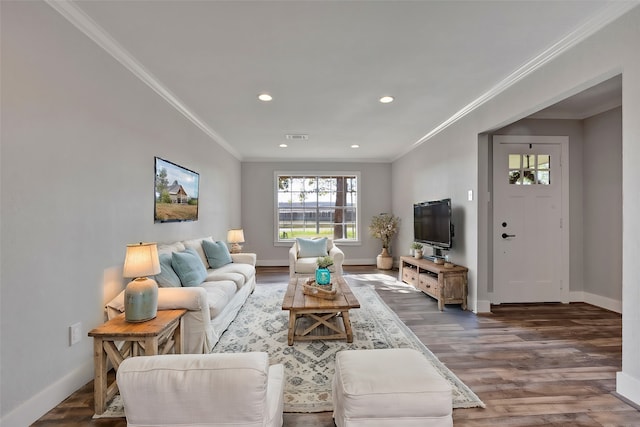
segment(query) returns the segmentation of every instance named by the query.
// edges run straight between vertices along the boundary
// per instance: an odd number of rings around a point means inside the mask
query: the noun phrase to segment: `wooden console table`
[[[118,391],[117,384],[115,380],[109,385],[107,377],[109,361],[116,371],[124,359],[133,356],[167,354],[173,349],[176,354],[182,353],[182,338],[183,328],[181,319],[188,310],[182,309],[174,310],[159,310],[156,317],[148,321],[137,323],[126,322],[124,313],[91,330],[88,335],[94,338],[94,396],[95,412],[99,415],[104,413],[106,404]],[[117,347],[116,342],[124,342],[121,348]]]
[[[467,274],[468,270],[465,266],[454,265],[451,267],[446,267],[442,264],[438,264],[426,259],[417,259],[413,257],[403,256],[400,259],[399,280],[412,285],[426,294],[434,298],[438,301],[438,307],[441,312],[444,308],[444,304],[461,304],[462,309],[466,311],[467,305]]]

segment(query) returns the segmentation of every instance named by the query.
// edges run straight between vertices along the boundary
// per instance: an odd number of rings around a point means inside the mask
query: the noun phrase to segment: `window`
[[[289,242],[298,237],[325,236],[344,242],[353,241],[358,241],[359,236],[358,227],[358,187],[359,173],[325,173],[309,174],[277,172],[275,177],[276,209],[276,242]]]
[[[509,183],[517,185],[551,185],[550,172],[550,168],[551,156],[547,154],[509,154]]]

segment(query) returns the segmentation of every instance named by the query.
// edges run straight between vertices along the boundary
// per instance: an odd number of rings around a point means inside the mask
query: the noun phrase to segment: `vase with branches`
[[[381,269],[388,269],[392,268],[393,260],[390,254],[391,248],[391,240],[398,231],[400,222],[400,218],[392,214],[382,213],[373,217],[369,226],[369,231],[371,236],[380,239],[382,242],[382,253],[377,256],[377,266]]]

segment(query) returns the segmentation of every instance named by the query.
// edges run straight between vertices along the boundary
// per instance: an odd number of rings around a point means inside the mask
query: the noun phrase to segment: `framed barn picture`
[[[154,201],[154,223],[193,221],[198,220],[199,180],[199,174],[176,164],[155,156],[155,178]]]

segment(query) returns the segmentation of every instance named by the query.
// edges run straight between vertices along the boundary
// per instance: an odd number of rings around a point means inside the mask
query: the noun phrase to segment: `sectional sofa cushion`
[[[216,269],[233,262],[227,246],[225,242],[219,241],[214,242],[206,240],[202,240],[202,246],[209,265],[211,268]]]
[[[154,277],[159,287],[180,287],[181,283],[180,279],[174,270],[172,266],[172,253],[160,253],[159,257],[161,272]]]
[[[327,247],[327,237],[322,237],[324,238],[313,239],[295,238],[298,246],[298,258],[328,256]]]
[[[207,276],[207,271],[198,253],[193,248],[188,248],[181,252],[172,252],[172,267],[180,279],[182,285],[188,287],[193,286],[197,286],[203,283]]]

